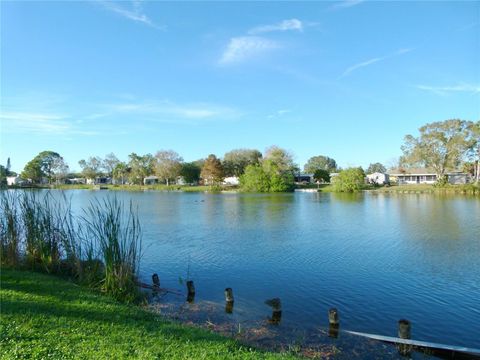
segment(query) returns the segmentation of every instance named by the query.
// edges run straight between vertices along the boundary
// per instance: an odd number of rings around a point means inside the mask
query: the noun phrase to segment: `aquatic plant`
[[[88,233],[94,244],[105,266],[104,278],[101,286],[102,290],[116,298],[129,302],[134,300],[138,295],[138,290],[136,279],[141,252],[141,229],[138,216],[131,202],[127,208],[114,197],[101,201],[94,201],[86,211],[83,220],[87,226]]]

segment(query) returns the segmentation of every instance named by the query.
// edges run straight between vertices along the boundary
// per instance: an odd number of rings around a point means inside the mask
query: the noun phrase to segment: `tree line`
[[[153,155],[149,153],[142,155],[131,153],[126,161],[120,161],[112,152],[103,158],[94,156],[78,161],[82,172],[75,175],[91,179],[103,176],[109,177],[122,184],[142,184],[147,176],[157,176],[161,182],[169,185],[176,182],[179,177],[183,178],[184,183],[191,184],[203,183],[212,186],[220,184],[225,177],[239,177],[242,188],[247,191],[271,192],[288,191],[293,189],[295,175],[300,172],[299,166],[295,163],[293,154],[289,151],[274,145],[266,149],[264,153],[254,149],[234,149],[224,154],[223,159],[211,154],[206,158],[191,162],[185,162],[179,154],[172,150],[159,150]],[[437,175],[438,182],[446,182],[446,171],[454,169],[461,169],[472,174],[478,183],[480,175],[480,121],[476,122],[454,119],[426,124],[420,128],[418,136],[406,135],[401,149],[403,153],[398,162],[398,167],[423,167],[433,169]],[[61,155],[53,151],[43,151],[27,163],[21,174],[22,178],[38,183],[45,179],[50,183],[59,183],[73,175],[69,171],[69,167]],[[303,169],[304,173],[313,174],[316,181],[329,182],[331,173],[342,171],[333,158],[323,155],[310,157]],[[357,178],[366,173],[386,172],[386,166],[377,162],[370,164],[366,171],[360,168],[356,173]],[[11,175],[9,158],[7,166],[0,166],[0,182],[4,182],[5,176]]]

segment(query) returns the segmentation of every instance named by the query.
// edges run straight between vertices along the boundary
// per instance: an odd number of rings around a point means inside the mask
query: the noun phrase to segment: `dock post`
[[[154,273],[152,276],[153,288],[154,293],[160,289],[160,281],[159,277],[157,273]]]
[[[335,308],[330,308],[328,312],[329,326],[329,337],[336,338],[338,337],[339,329],[339,317],[338,310]]]
[[[195,296],[195,287],[193,281],[190,280],[186,282],[188,294],[187,295],[187,302],[192,303],[193,303]]]
[[[398,321],[398,337],[402,339],[411,339],[411,322],[405,319],[402,319]],[[399,344],[398,346],[398,350],[401,356],[407,356],[411,353],[412,347],[412,346],[407,344]]]
[[[269,317],[269,322],[276,325],[280,323],[282,315],[281,304],[281,300],[278,298],[274,298],[266,301],[265,302],[268,306],[272,307],[272,315],[270,319]]]
[[[225,299],[226,303],[225,312],[230,314],[233,313],[233,307],[234,301],[233,292],[232,288],[226,288],[224,292],[225,296]]]

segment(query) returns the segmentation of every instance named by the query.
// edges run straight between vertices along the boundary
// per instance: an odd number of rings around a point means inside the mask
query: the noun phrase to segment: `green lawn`
[[[32,272],[1,269],[1,286],[0,359],[42,359],[46,358],[59,359],[121,359],[125,358],[156,359],[294,359],[289,355],[264,352],[243,346],[232,340],[204,330],[170,322],[163,319],[138,307],[121,304],[105,296],[98,294],[56,277]]]

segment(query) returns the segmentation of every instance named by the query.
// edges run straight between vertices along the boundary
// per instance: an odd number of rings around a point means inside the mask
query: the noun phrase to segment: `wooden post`
[[[335,308],[330,308],[329,311],[328,316],[329,320],[329,324],[332,325],[339,325],[339,319],[338,310]]]
[[[226,288],[224,292],[225,296],[226,305],[225,308],[225,312],[229,314],[233,313],[233,309],[234,301],[233,292],[232,288]]]
[[[225,294],[225,301],[228,302],[234,302],[233,292],[232,288],[226,288],[224,292]]]
[[[279,298],[274,298],[269,300],[265,301],[265,305],[266,304],[273,308],[272,309],[272,315],[270,319],[269,317],[269,322],[276,325],[280,323],[282,315],[281,306],[281,302]]]
[[[329,337],[336,338],[338,337],[339,331],[339,317],[338,310],[335,308],[330,308],[328,313],[329,323]]]
[[[154,273],[152,276],[153,287],[156,288],[160,288],[160,281],[159,277],[157,273]]]
[[[398,321],[398,337],[402,339],[411,339],[411,322],[405,319],[402,319]],[[401,356],[407,356],[411,353],[412,349],[412,346],[407,344],[398,344],[398,350]]]
[[[188,294],[187,295],[187,300],[189,303],[193,303],[195,296],[195,289],[193,281],[190,280],[186,282]]]

